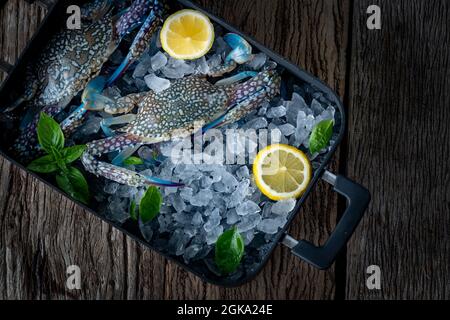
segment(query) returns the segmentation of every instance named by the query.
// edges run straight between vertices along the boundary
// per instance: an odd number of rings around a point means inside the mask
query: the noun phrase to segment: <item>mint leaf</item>
[[[64,136],[62,131],[58,123],[52,118],[45,113],[41,112],[40,117],[37,128],[37,134],[39,143],[42,148],[48,153],[52,154],[52,148],[59,150],[63,149],[64,145]]]
[[[140,217],[143,223],[153,220],[159,213],[162,202],[162,197],[159,191],[155,186],[150,186],[146,191],[140,203],[139,207],[139,211]]]
[[[75,145],[77,146],[68,147],[61,150],[61,155],[63,159],[66,164],[69,164],[80,158],[82,154],[83,154],[86,148],[86,145]]]
[[[63,173],[57,174],[56,179],[57,185],[64,191],[72,197],[77,200],[87,205],[90,197],[88,184],[83,175],[77,168],[73,167],[69,167],[66,174]]]
[[[215,247],[215,262],[218,267],[224,274],[228,274],[236,270],[239,265],[244,253],[244,242],[242,237],[235,226],[225,232],[220,236],[216,242]]]
[[[58,165],[55,160],[53,156],[54,155],[46,155],[31,162],[27,167],[29,170],[40,173],[49,173],[54,172],[58,170]]]
[[[142,165],[144,162],[141,158],[133,156],[131,156],[129,157],[123,161],[123,164],[128,166],[129,165]]]
[[[130,215],[131,219],[137,221],[138,219],[137,213],[136,210],[136,204],[135,200],[132,200],[130,204]]]
[[[318,152],[327,146],[331,138],[333,131],[333,127],[334,123],[333,120],[325,120],[318,123],[313,129],[309,139],[309,145],[310,153],[313,154]]]

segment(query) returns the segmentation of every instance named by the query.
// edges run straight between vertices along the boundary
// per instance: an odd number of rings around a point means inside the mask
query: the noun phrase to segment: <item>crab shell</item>
[[[72,30],[66,29],[53,36],[45,48],[41,52],[36,63],[28,71],[28,85],[35,86],[36,93],[32,105],[39,107],[43,107],[49,105],[62,105],[69,102],[72,97],[86,86],[89,80],[96,76],[110,55],[118,45],[118,38],[114,36],[114,32],[112,15],[109,11],[100,19],[88,25],[82,23],[82,28],[78,30]]]
[[[151,91],[145,94],[137,105],[139,109],[136,119],[118,131],[138,136],[146,143],[155,143],[189,135],[203,126],[223,117],[222,124],[236,121],[257,107],[265,100],[270,100],[279,92],[280,78],[275,71],[266,71],[242,84],[226,86],[217,86],[212,84],[204,78],[195,76],[174,81],[168,89],[158,94]]]

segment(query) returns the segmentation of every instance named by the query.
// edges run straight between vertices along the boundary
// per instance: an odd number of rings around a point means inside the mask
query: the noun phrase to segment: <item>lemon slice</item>
[[[205,55],[211,48],[214,41],[214,28],[208,17],[199,11],[189,9],[185,9],[177,12],[168,17],[164,23],[160,35],[161,44],[164,50],[172,57],[176,59],[191,60],[199,58]]]
[[[310,162],[305,154],[301,151],[291,146],[282,144],[274,144],[265,148],[258,153],[253,164],[253,172],[256,184],[263,194],[273,200],[280,200],[300,197],[305,191],[311,179],[312,171]]]

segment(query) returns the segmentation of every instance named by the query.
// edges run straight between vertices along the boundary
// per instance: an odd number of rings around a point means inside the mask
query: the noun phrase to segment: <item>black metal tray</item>
[[[181,260],[168,255],[151,246],[141,235],[136,225],[126,223],[122,225],[108,220],[91,208],[72,199],[89,212],[97,216],[115,227],[133,239],[175,261],[191,272],[208,282],[224,286],[238,286],[254,278],[262,269],[270,257],[272,252],[278,243],[282,243],[290,248],[293,254],[320,269],[325,269],[331,266],[340,250],[344,247],[361,219],[370,200],[370,194],[365,188],[340,175],[335,175],[326,170],[327,166],[344,134],[346,123],[345,110],[340,100],[332,90],[318,79],[273,52],[219,18],[188,0],[175,0],[170,2],[173,6],[196,9],[208,15],[212,21],[221,26],[227,31],[239,34],[245,38],[254,48],[264,53],[286,70],[282,75],[297,83],[306,83],[323,93],[326,98],[333,103],[338,116],[334,128],[335,140],[328,153],[321,157],[320,166],[314,170],[314,175],[304,195],[297,201],[296,206],[283,229],[276,234],[270,248],[257,268],[238,279],[223,278],[207,272],[202,272]],[[324,245],[319,248],[304,240],[298,241],[286,234],[287,229],[298,211],[320,178],[331,184],[336,192],[344,196],[347,201],[347,207],[335,229]],[[47,41],[52,32],[65,21],[67,5],[78,2],[61,0],[51,7],[48,14],[39,30],[9,74],[7,79],[0,89],[0,105],[6,104],[22,87],[26,65]],[[0,154],[21,168],[27,170],[21,163],[10,154],[9,147],[14,138],[8,122],[3,119],[0,123]],[[57,187],[35,173],[29,173],[46,184],[62,193]]]

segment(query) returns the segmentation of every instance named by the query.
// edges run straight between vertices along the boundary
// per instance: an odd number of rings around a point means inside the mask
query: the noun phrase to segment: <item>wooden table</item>
[[[239,288],[227,289],[209,285],[153,252],[142,247],[3,159],[0,160],[0,299],[59,299],[182,299],[405,299],[449,299],[450,221],[450,96],[448,92],[450,85],[450,3],[446,0],[247,0],[197,1],[274,50],[322,79],[338,92],[347,107],[349,118],[348,132],[331,166],[332,171],[343,173],[369,188],[373,198],[366,215],[351,241],[334,266],[326,271],[319,271],[293,257],[286,248],[279,247],[261,274],[253,281]],[[45,7],[20,0],[9,0],[0,12],[0,60],[13,64],[45,15]],[[324,182],[319,184],[290,228],[293,235],[320,244],[328,237],[345,205]],[[80,265],[82,274],[82,290],[66,290],[66,267],[72,264]],[[382,30],[367,30],[367,9],[373,3],[382,8]],[[381,269],[381,290],[369,290],[366,286],[366,267],[377,264]]]

